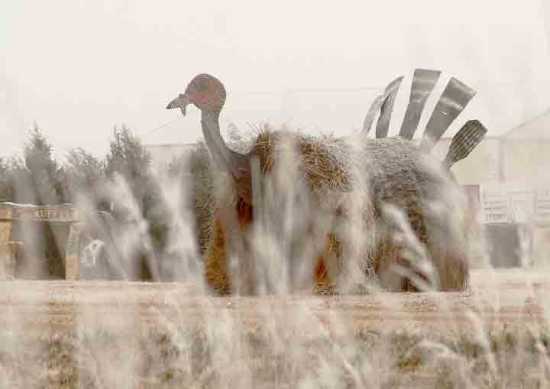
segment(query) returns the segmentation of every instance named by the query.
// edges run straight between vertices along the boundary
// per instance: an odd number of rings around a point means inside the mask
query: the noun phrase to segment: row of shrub
[[[22,155],[0,158],[0,201],[9,201],[21,203],[30,203],[38,205],[48,205],[70,203],[78,192],[87,191],[92,198],[95,190],[102,179],[111,177],[115,173],[120,174],[130,182],[144,182],[151,163],[151,159],[149,154],[137,138],[125,127],[114,129],[113,137],[110,143],[110,150],[104,159],[100,159],[81,148],[70,150],[62,163],[55,159],[52,146],[37,126],[31,131],[23,150]]]
[[[37,126],[31,131],[21,154],[9,157],[0,158],[0,202],[29,203],[39,205],[50,205],[76,202],[80,195],[84,194],[87,201],[95,211],[110,212],[115,223],[122,224],[128,221],[123,208],[113,207],[113,193],[109,193],[108,188],[112,187],[114,178],[121,176],[131,194],[132,199],[118,199],[118,201],[132,201],[140,215],[146,222],[154,254],[162,253],[165,248],[170,218],[166,217],[171,212],[163,206],[162,195],[158,180],[151,168],[151,156],[140,141],[127,127],[115,128],[110,142],[108,154],[102,159],[81,148],[70,150],[61,163],[55,158],[52,145]],[[182,180],[182,184],[192,187],[191,206],[197,233],[196,238],[200,248],[204,246],[207,220],[210,212],[203,197],[209,196],[210,176],[208,166],[208,155],[203,145],[199,144],[190,154],[185,156],[187,163],[176,159],[170,166],[167,173],[173,177]],[[50,230],[45,226],[44,235],[48,236],[47,246],[56,245]],[[143,272],[136,278],[148,279],[152,277],[150,269],[144,266]],[[49,258],[50,267],[58,268],[59,258]],[[61,257],[60,250],[45,250],[54,253],[49,256]],[[137,258],[134,260],[146,262],[146,258]]]

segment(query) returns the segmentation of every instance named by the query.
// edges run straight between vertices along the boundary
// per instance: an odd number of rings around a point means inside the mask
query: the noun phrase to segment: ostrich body
[[[219,119],[226,97],[224,85],[212,75],[200,74],[190,82],[185,92],[172,101],[167,108],[180,108],[184,115],[188,104],[193,104],[200,110],[203,135],[215,165],[230,178],[224,182],[216,199],[204,261],[206,278],[212,288],[222,294],[232,293],[251,294],[278,289],[273,280],[261,283],[258,279],[258,253],[251,240],[268,213],[272,216],[268,224],[270,230],[280,232],[288,217],[278,206],[288,190],[288,178],[292,177],[291,181],[307,199],[307,205],[286,246],[291,261],[298,257],[303,263],[294,264],[280,274],[293,279],[292,268],[304,268],[316,290],[346,291],[358,272],[371,276],[375,284],[392,291],[417,291],[424,282],[440,290],[460,290],[466,287],[468,279],[468,264],[467,241],[462,192],[442,165],[410,140],[399,138],[367,139],[364,133],[352,138],[312,137],[296,133],[261,131],[247,154],[240,154],[230,149],[220,134]],[[270,181],[269,196],[259,197],[258,182]],[[294,171],[281,181],[280,166],[286,163]],[[291,290],[307,287],[307,280],[293,280]],[[284,259],[270,255],[267,266]],[[428,268],[411,257],[421,257],[428,261]],[[395,211],[400,209],[405,223],[400,223]],[[355,258],[353,266],[348,266],[348,258]],[[350,226],[354,226],[357,235],[350,234]],[[235,264],[231,259],[236,257],[240,258]]]

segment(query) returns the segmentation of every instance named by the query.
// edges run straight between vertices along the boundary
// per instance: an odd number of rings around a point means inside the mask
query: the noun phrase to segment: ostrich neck
[[[219,121],[220,111],[209,111],[203,110],[201,121],[202,129],[206,144],[213,158],[218,165],[230,173],[237,179],[240,175],[240,171],[248,165],[248,158],[245,156],[235,152],[228,147],[221,135]]]

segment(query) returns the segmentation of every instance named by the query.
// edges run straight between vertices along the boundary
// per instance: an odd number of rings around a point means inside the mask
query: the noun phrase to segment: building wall
[[[515,183],[522,182],[529,185],[545,183],[550,183],[550,140],[531,139],[509,139],[503,138],[487,138],[464,160],[458,162],[451,168],[459,183],[466,185],[485,184],[499,182],[511,182]],[[450,142],[450,138],[444,138],[435,147],[434,152],[441,160],[446,155]]]
[[[487,138],[479,144],[475,150],[465,159],[456,163],[452,168],[452,171],[459,183],[463,185],[473,185],[490,182],[498,181],[500,173],[499,150],[499,138]],[[439,159],[443,159],[447,152],[451,139],[449,138],[442,138],[436,145],[433,152]]]
[[[536,186],[542,184],[550,183],[550,141],[546,140],[520,139],[505,139],[502,144],[503,158],[503,169],[506,181],[517,182],[524,182],[528,184]]]

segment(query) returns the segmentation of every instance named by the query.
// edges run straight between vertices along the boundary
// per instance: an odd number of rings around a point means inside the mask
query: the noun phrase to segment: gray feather
[[[424,108],[427,100],[434,88],[439,78],[441,73],[440,71],[424,69],[416,69],[414,73],[410,97],[409,102],[402,125],[399,136],[405,139],[412,139],[417,128]]]

